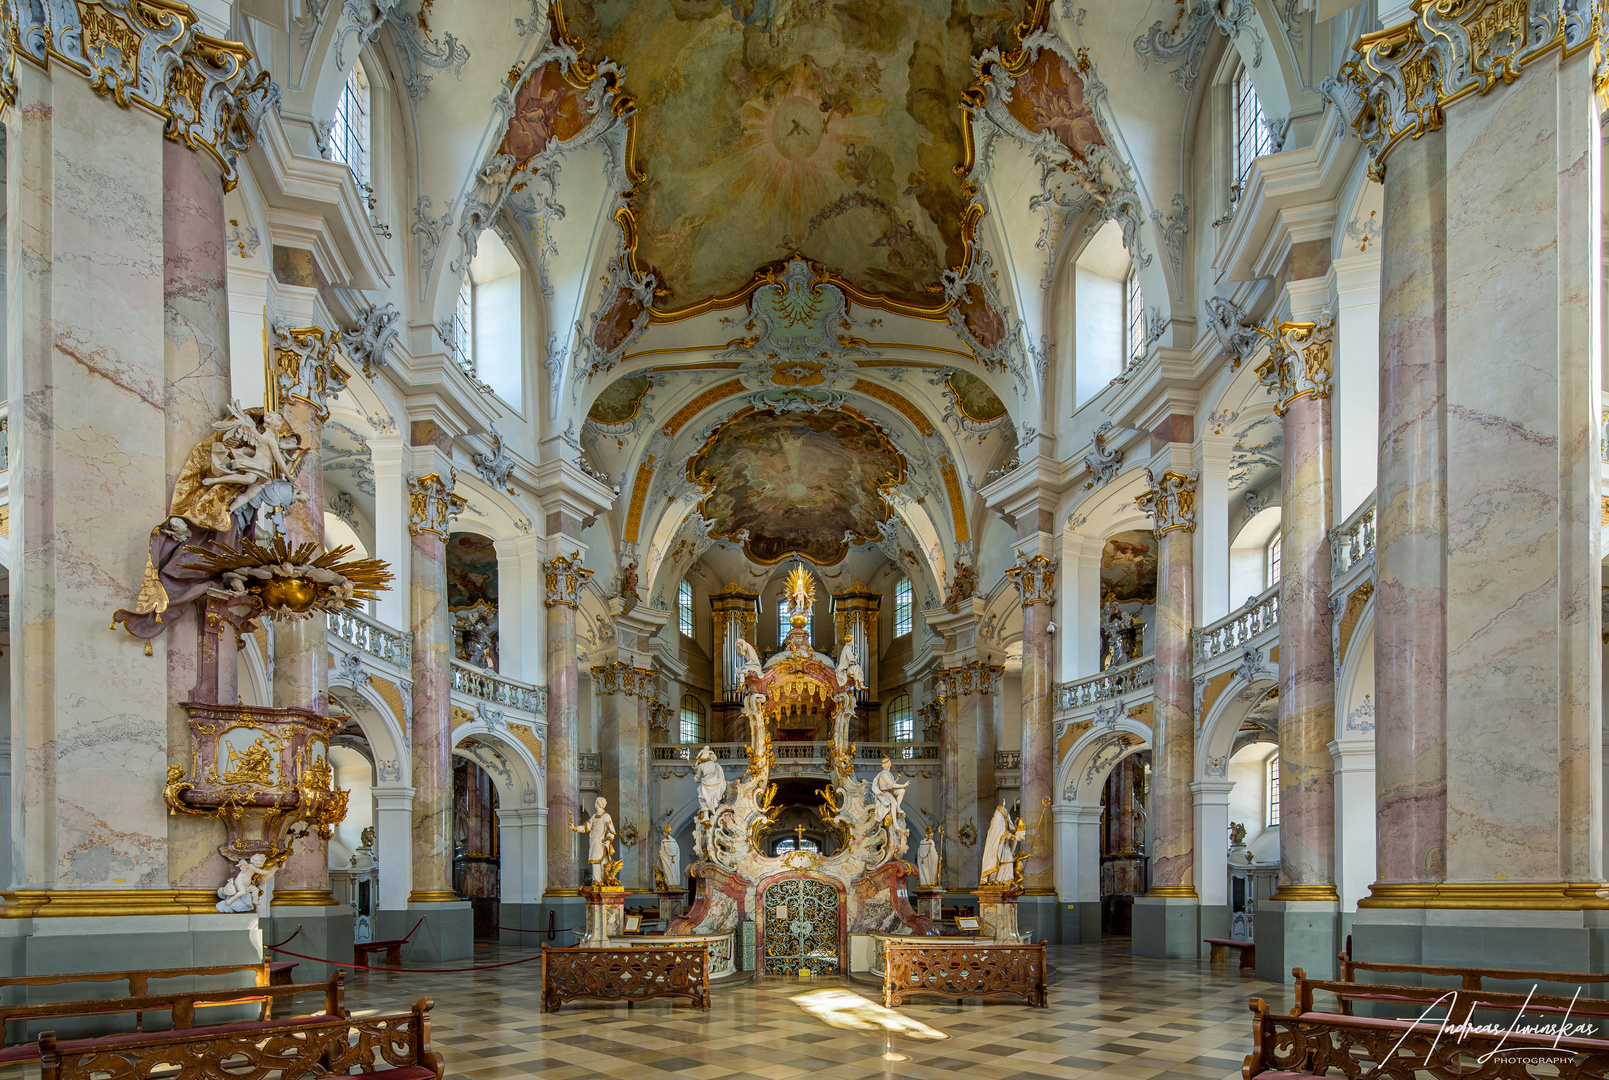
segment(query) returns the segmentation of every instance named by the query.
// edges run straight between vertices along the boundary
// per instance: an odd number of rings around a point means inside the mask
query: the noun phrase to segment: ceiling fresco
[[[609,426],[623,424],[637,416],[641,408],[641,402],[651,385],[648,377],[644,375],[635,375],[618,380],[604,389],[591,405],[588,417],[597,424]]]
[[[887,437],[857,412],[847,409],[815,413],[743,411],[717,429],[688,466],[688,477],[707,492],[699,511],[712,522],[711,537],[733,539],[747,529],[745,552],[753,561],[769,566],[796,552],[817,565],[829,566],[840,562],[848,551],[847,536],[871,540],[891,512],[884,493],[906,480],[906,462]]]
[[[1157,547],[1154,534],[1147,529],[1116,533],[1107,540],[1101,560],[1101,588],[1103,601],[1110,597],[1122,602],[1138,601],[1145,604],[1155,604],[1157,593]]]
[[[971,199],[956,168],[968,159],[961,98],[974,80],[972,56],[992,47],[1012,47],[1021,4],[1012,0],[922,0],[898,5],[859,0],[671,0],[583,0],[565,5],[569,31],[593,59],[609,58],[625,68],[622,88],[636,99],[636,162],[646,176],[632,198],[637,264],[658,277],[654,309],[670,313],[744,292],[757,270],[798,253],[837,272],[855,291],[896,304],[933,310],[944,306],[941,274],[968,259],[964,219]],[[562,122],[564,95],[558,86],[532,89],[532,108],[550,90],[553,118],[534,121],[538,134]]]
[[[446,546],[446,555],[449,609],[473,607],[478,601],[485,600],[495,605],[498,598],[498,563],[493,541],[478,534],[466,533],[452,533]]]

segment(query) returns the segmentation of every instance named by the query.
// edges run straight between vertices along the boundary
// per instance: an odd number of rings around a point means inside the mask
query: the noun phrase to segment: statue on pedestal
[[[656,891],[669,891],[677,889],[681,883],[680,851],[679,846],[671,834],[669,823],[665,824],[654,864],[655,887]]]
[[[935,840],[933,827],[928,825],[924,837],[918,846],[917,865],[919,886],[926,888],[938,887],[941,875],[941,858],[938,844]]]
[[[716,812],[726,794],[727,784],[723,770],[710,747],[705,745],[699,752],[695,760],[694,772],[699,804],[694,832],[694,858],[707,858],[704,840],[707,832],[713,824]]]
[[[600,796],[595,801],[595,814],[581,825],[575,825],[572,820],[569,826],[573,832],[589,834],[588,862],[593,876],[593,886],[617,885],[619,862],[611,859],[615,850],[616,829],[611,816],[606,811],[606,799]]]
[[[908,840],[908,830],[905,823],[902,805],[908,782],[900,782],[891,767],[891,759],[885,756],[881,758],[881,770],[873,780],[871,785],[874,804],[873,820],[886,831],[888,840],[888,858],[895,858],[902,854]]]
[[[1009,885],[1016,881],[1015,848],[1027,832],[1020,818],[1013,826],[1008,811],[1003,807],[997,807],[986,837],[983,850],[980,885]]]

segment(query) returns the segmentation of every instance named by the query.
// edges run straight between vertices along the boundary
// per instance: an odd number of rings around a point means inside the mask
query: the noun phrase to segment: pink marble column
[[[547,896],[578,896],[580,872],[570,825],[585,818],[579,807],[579,677],[577,653],[578,591],[590,573],[580,569],[580,556],[560,556],[544,564],[548,610],[547,637],[548,727],[546,772],[548,797]]]
[[[941,715],[940,748],[943,770],[943,781],[940,797],[941,820],[944,828],[944,847],[941,866],[942,882],[947,888],[958,889],[976,881],[981,855],[975,844],[969,848],[961,839],[965,824],[971,820],[974,830],[985,830],[987,822],[979,822],[976,817],[977,791],[977,772],[971,765],[976,755],[975,728],[964,728],[960,716],[960,697],[945,688],[939,690]],[[945,680],[945,674],[941,671],[938,679]],[[969,865],[971,880],[966,881]]]
[[[1054,802],[1055,755],[1053,715],[1054,701],[1052,638],[1047,629],[1054,610],[1054,561],[1037,557],[1020,559],[1012,574],[1023,600],[1023,626],[1021,683],[1020,784],[1022,816],[1029,828],[1042,828],[1046,835],[1034,837],[1024,876],[1024,892],[1028,895],[1054,895],[1054,850],[1049,838],[1051,820],[1046,801]]]
[[[1435,883],[1445,877],[1447,790],[1446,763],[1446,624],[1445,607],[1447,500],[1445,305],[1447,278],[1445,239],[1445,134],[1434,131],[1394,149],[1384,191],[1380,365],[1380,445],[1378,469],[1375,618],[1375,706],[1378,881],[1385,883]]]
[[[1280,832],[1281,882],[1277,900],[1338,900],[1334,886],[1334,760],[1327,746],[1334,738],[1334,663],[1330,606],[1331,562],[1328,527],[1331,498],[1329,397],[1307,394],[1291,400],[1284,420],[1282,577],[1280,595],[1280,752],[1281,820]]]
[[[1150,895],[1194,897],[1194,799],[1190,786],[1194,779],[1195,740],[1190,630],[1193,622],[1193,536],[1190,527],[1174,527],[1158,537],[1158,595],[1154,636],[1153,773],[1151,881]]]
[[[162,160],[166,458],[166,483],[169,494],[193,448],[213,434],[212,423],[226,412],[230,391],[223,195],[220,169],[215,159],[172,142],[164,142]],[[203,615],[195,605],[168,615],[167,647],[168,763],[191,771],[190,732],[184,702],[191,699],[233,703],[237,698],[235,653],[232,634],[224,631],[217,651],[223,658],[203,677],[199,667]],[[225,839],[218,821],[178,814],[168,818],[168,883],[183,888],[215,888],[232,870],[215,848]]]
[[[453,784],[450,686],[452,647],[450,616],[447,605],[447,579],[444,535],[427,529],[416,529],[411,536],[411,630],[414,636],[412,656],[411,778],[415,791],[412,809],[412,845],[413,879],[409,903],[449,902],[458,899],[452,888]]]

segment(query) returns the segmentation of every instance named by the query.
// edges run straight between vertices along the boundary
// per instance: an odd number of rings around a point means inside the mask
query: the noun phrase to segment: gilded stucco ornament
[[[1370,178],[1382,180],[1387,154],[1399,141],[1441,129],[1445,107],[1471,94],[1486,95],[1499,83],[1511,83],[1528,65],[1561,49],[1565,56],[1592,47],[1599,58],[1595,80],[1601,97],[1605,92],[1604,37],[1609,19],[1609,0],[1599,0],[1590,6],[1577,0],[1418,0],[1413,20],[1360,37],[1353,47],[1354,58],[1342,66],[1339,80],[1323,82],[1323,93],[1339,106],[1371,154]]]
[[[1153,517],[1156,535],[1177,529],[1194,531],[1196,524],[1195,500],[1197,487],[1197,477],[1168,470],[1159,478],[1148,468],[1146,474],[1148,488],[1136,500],[1136,506]]]
[[[1055,596],[1055,579],[1059,566],[1059,559],[1039,554],[1030,555],[1026,552],[1019,552],[1015,563],[1005,570],[1005,575],[1018,590],[1024,607],[1040,604],[1053,604]]]
[[[328,401],[346,387],[348,374],[336,361],[341,342],[340,331],[330,332],[321,327],[293,328],[283,321],[276,321],[272,327],[274,339],[270,353],[269,387],[273,397],[269,407],[276,408],[286,402],[296,401],[308,405],[320,425],[329,418]]]
[[[436,473],[408,477],[410,505],[410,535],[419,535],[428,531],[445,538],[449,535],[451,521],[467,507],[467,499],[455,493],[456,473],[452,471],[446,480]]]
[[[543,563],[547,606],[565,606],[573,608],[578,607],[580,590],[591,580],[594,572],[582,566],[580,554],[560,555]]]
[[[1255,369],[1259,382],[1277,396],[1275,411],[1277,416],[1284,416],[1292,401],[1304,396],[1326,398],[1331,394],[1330,360],[1333,343],[1333,317],[1326,315],[1315,322],[1280,322],[1272,336],[1272,346],[1268,357]]]
[[[279,106],[280,90],[266,72],[253,73],[253,54],[244,44],[213,38],[201,32],[199,22],[187,5],[166,0],[51,0],[38,4],[4,5],[12,24],[5,27],[8,56],[1,57],[0,96],[14,102],[16,83],[9,50],[45,68],[54,60],[83,74],[97,93],[111,96],[122,107],[140,107],[165,119],[165,137],[211,155],[219,163],[225,190],[232,190],[238,180],[237,159],[249,146],[267,109]]]

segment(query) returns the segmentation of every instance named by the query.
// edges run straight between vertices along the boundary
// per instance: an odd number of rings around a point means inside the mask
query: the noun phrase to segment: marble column
[[[941,803],[945,825],[944,882],[947,888],[966,890],[976,885],[981,871],[982,843],[995,808],[996,796],[994,776],[999,724],[999,690],[1003,666],[981,660],[971,660],[938,670],[939,694],[945,716],[941,738],[941,751],[944,755],[945,785]],[[977,836],[969,845],[962,838],[969,826]]]
[[[1027,826],[1050,831],[1056,768],[1053,716],[1055,695],[1053,638],[1049,631],[1054,605],[1058,560],[1024,549],[1006,573],[1020,594],[1023,623],[1021,687],[1020,783],[1022,815]],[[1024,868],[1024,897],[1054,897],[1053,852],[1049,836],[1034,835]],[[1053,904],[1041,903],[1045,910],[1028,923],[1039,927],[1047,918],[1054,918]],[[1041,537],[1047,545],[1051,537]]]
[[[1193,957],[1199,954],[1197,898],[1194,875],[1195,809],[1191,785],[1195,780],[1195,738],[1191,632],[1194,600],[1193,535],[1195,524],[1195,478],[1170,470],[1157,478],[1147,471],[1150,488],[1141,498],[1141,506],[1154,517],[1158,544],[1158,593],[1154,633],[1153,764],[1149,892],[1135,901],[1132,949],[1138,955]]]
[[[221,168],[213,158],[166,141],[162,156],[166,456],[166,482],[169,493],[192,450],[213,434],[212,422],[226,414],[230,396],[225,230]],[[219,633],[216,659],[205,677],[199,671],[204,615],[193,605],[169,616],[167,659],[168,679],[168,763],[191,771],[190,732],[184,701],[205,700],[233,703],[237,698],[235,652],[232,632]],[[168,819],[169,883],[180,888],[215,889],[233,870],[216,850],[225,838],[217,820],[175,814]]]
[[[453,830],[453,798],[451,708],[452,628],[447,602],[446,543],[452,518],[464,507],[464,498],[453,494],[454,478],[449,467],[444,478],[440,471],[410,477],[410,599],[412,648],[411,781],[415,789],[412,804],[412,887],[408,897],[410,922],[421,914],[428,918],[409,954],[420,959],[443,960],[464,958],[472,953],[473,930],[468,901],[460,901],[452,886]]]
[[[580,553],[560,554],[544,564],[547,617],[548,732],[546,769],[548,802],[547,887],[543,898],[557,907],[579,909],[580,870],[570,825],[584,819],[578,798],[579,708],[579,677],[577,653],[577,627],[579,593],[593,572],[582,567]],[[560,923],[561,928],[576,923]]]
[[[648,769],[649,707],[652,697],[652,671],[620,659],[591,668],[593,692],[599,704],[598,742],[602,775],[602,791],[619,832],[616,857],[621,860],[620,883],[629,889],[652,892],[654,883],[648,854],[653,811],[647,784]],[[637,838],[628,844],[628,824]]]

